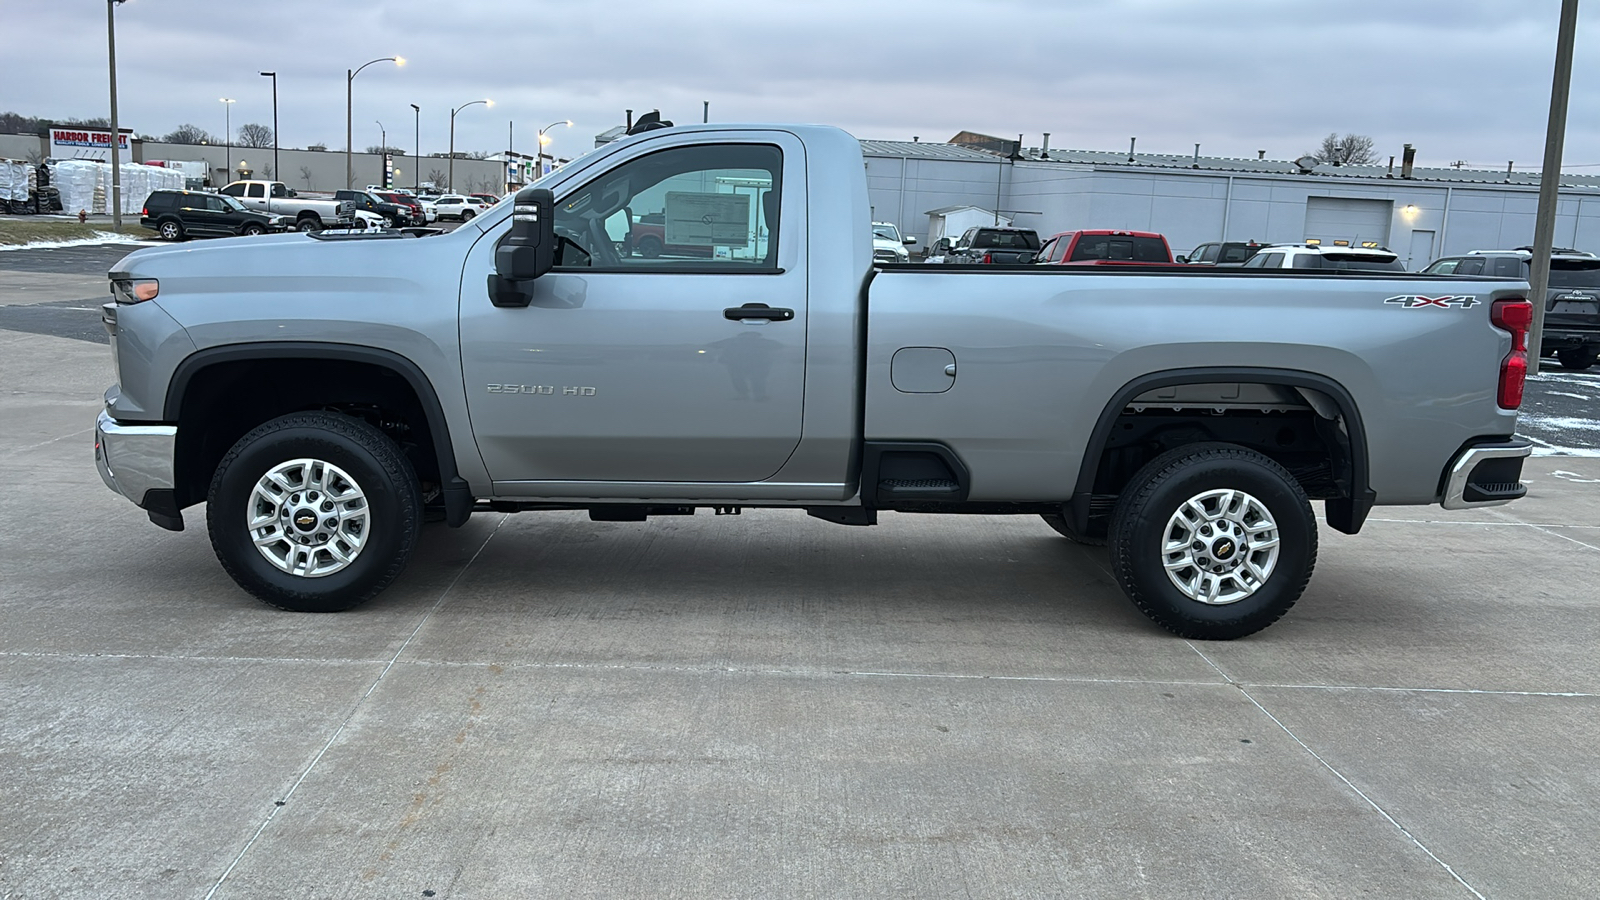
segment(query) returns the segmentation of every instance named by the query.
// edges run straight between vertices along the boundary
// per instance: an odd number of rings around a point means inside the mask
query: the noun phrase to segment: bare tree
[[[269,164],[263,166],[263,178],[266,180],[272,180],[275,176],[275,169]]]
[[[1320,147],[1307,154],[1319,162],[1340,165],[1353,165],[1372,164],[1378,161],[1373,151],[1375,141],[1369,136],[1347,133],[1341,137],[1336,133],[1331,133],[1322,140]]]
[[[442,190],[449,190],[450,188],[448,177],[446,171],[434,167],[428,174],[427,180],[431,182],[438,188]]]
[[[185,144],[206,144],[217,143],[216,139],[202,128],[188,123],[180,125],[177,129],[163,136],[162,141],[166,143]]]
[[[308,166],[300,166],[300,175],[309,190],[312,180],[312,169]]]
[[[239,126],[235,142],[239,146],[249,148],[269,148],[273,146],[273,134],[272,129],[264,125],[252,123]]]

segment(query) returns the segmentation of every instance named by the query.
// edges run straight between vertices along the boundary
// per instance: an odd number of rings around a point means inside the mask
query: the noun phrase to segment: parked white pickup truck
[[[248,207],[282,215],[295,221],[294,229],[301,232],[317,232],[327,228],[362,227],[354,215],[354,206],[350,202],[327,199],[304,198],[281,182],[271,181],[244,180],[233,182],[222,188],[220,193],[232,196]]]
[[[104,480],[166,528],[183,528],[183,509],[202,502],[215,553],[242,587],[276,607],[309,611],[345,610],[374,596],[398,576],[418,543],[425,512],[458,526],[473,512],[584,509],[598,521],[782,506],[845,525],[872,525],[885,513],[1036,515],[1075,541],[1107,543],[1116,579],[1143,612],[1177,635],[1234,639],[1270,625],[1295,603],[1313,572],[1320,500],[1328,527],[1355,534],[1375,504],[1474,507],[1515,501],[1529,444],[1514,438],[1532,309],[1521,279],[1274,269],[875,264],[861,144],[840,130],[815,126],[699,125],[646,131],[596,150],[447,234],[282,235],[132,253],[110,273],[115,301],[103,307],[118,376],[96,428],[96,454]],[[663,236],[658,253],[642,253],[632,229],[648,217]]]

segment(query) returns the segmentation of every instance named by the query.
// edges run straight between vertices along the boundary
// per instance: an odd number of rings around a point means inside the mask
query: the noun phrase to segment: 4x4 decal
[[[1388,298],[1382,301],[1387,304],[1396,304],[1408,309],[1430,307],[1470,309],[1479,302],[1476,296],[1470,295],[1444,295],[1436,297],[1431,297],[1420,295],[1401,295]]]

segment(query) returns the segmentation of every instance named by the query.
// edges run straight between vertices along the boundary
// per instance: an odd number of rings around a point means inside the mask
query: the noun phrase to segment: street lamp
[[[374,59],[353,70],[347,70],[347,140],[346,159],[347,167],[346,190],[353,187],[353,163],[351,153],[351,147],[353,140],[352,103],[353,81],[354,77],[367,67],[378,62],[391,61],[399,67],[405,65],[405,59],[399,56]]]
[[[454,144],[454,125],[456,114],[461,110],[480,103],[492,108],[493,101],[488,99],[471,101],[451,110],[450,123],[449,161],[447,179],[450,191],[456,194],[453,178]]]
[[[225,106],[225,142],[224,173],[228,171],[228,161],[231,157],[231,105],[236,101],[232,98],[219,98],[219,102],[222,102]]]
[[[557,125],[564,125],[570,128],[573,124],[571,120],[562,120],[551,123],[538,131],[538,144],[536,162],[540,169],[539,176],[543,176],[542,161],[545,155],[544,148],[553,139],[547,135],[547,131]],[[551,154],[552,162],[555,158]]]
[[[275,179],[282,180],[282,174],[279,166],[278,147],[279,149],[277,87],[275,71],[258,73],[262,76],[271,78],[273,86],[273,123],[274,157],[273,174]]]
[[[386,131],[380,120],[374,122],[380,126],[380,157],[387,156],[387,150]],[[387,182],[386,174],[380,163],[380,182],[386,182]],[[386,189],[390,186],[386,183],[383,185]]]
[[[415,151],[414,191],[420,193],[420,107],[413,103],[410,107],[414,109]]]
[[[114,229],[121,230],[121,194],[119,157],[120,153],[120,133],[118,124],[114,24],[114,10],[116,5],[125,0],[108,0],[108,48],[110,105],[112,197],[112,212]]]

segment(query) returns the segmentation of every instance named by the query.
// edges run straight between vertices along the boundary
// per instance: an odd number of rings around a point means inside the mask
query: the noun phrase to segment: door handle
[[[763,303],[748,303],[736,308],[728,308],[724,310],[724,318],[736,321],[750,319],[756,319],[774,321],[786,321],[794,319],[794,310],[786,308],[773,308]]]

